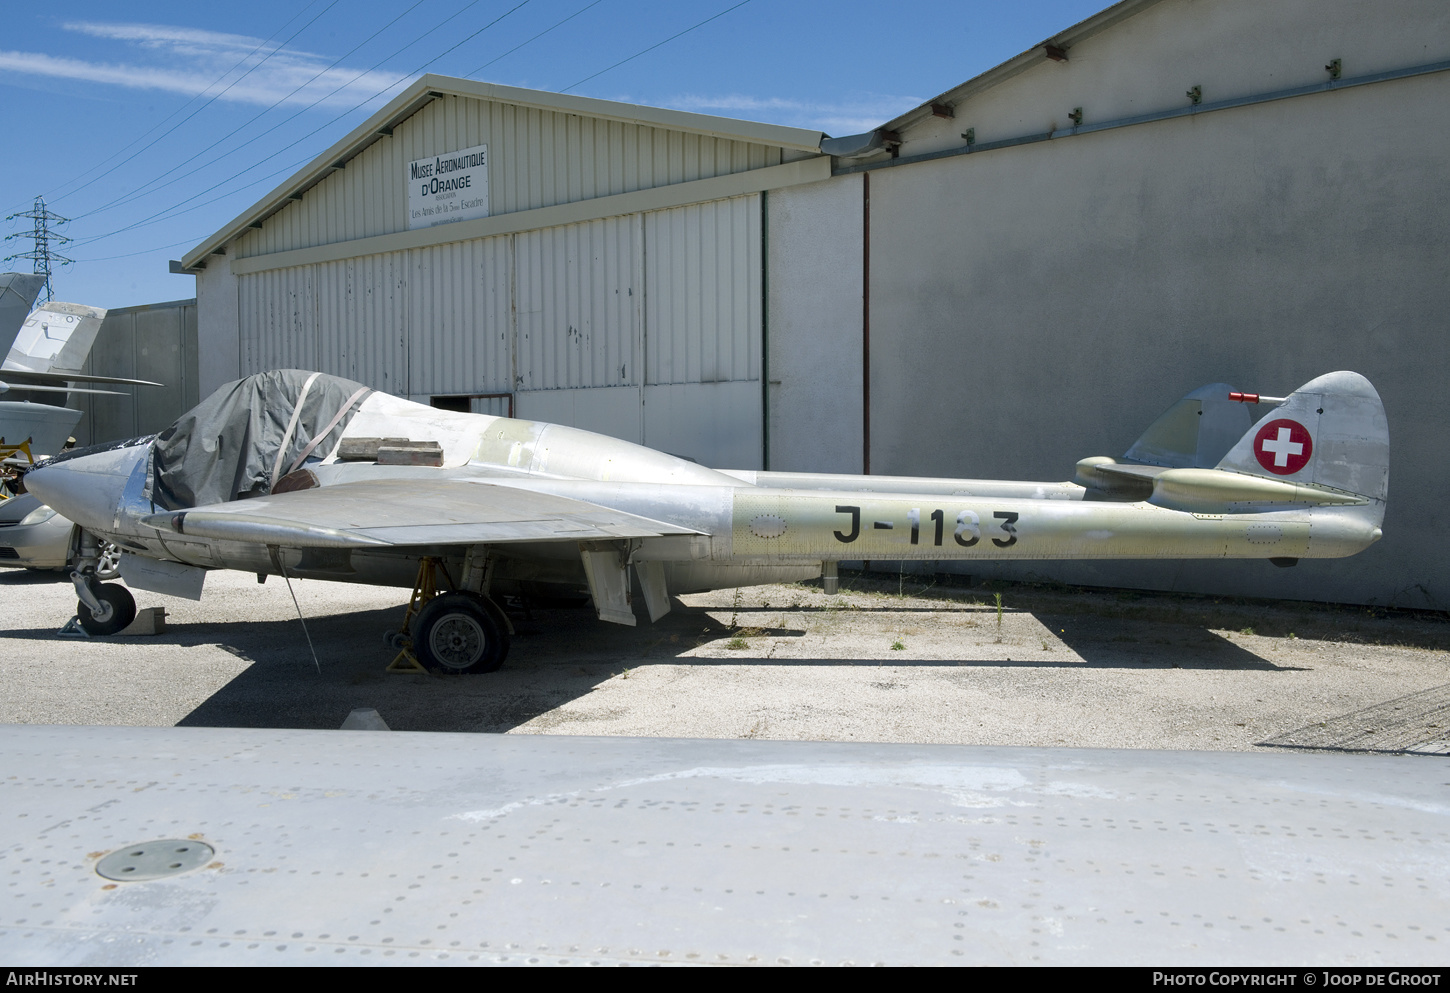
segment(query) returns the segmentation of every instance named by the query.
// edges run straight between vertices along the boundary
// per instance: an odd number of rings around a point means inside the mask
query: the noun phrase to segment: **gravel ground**
[[[394,730],[421,730],[1235,750],[1299,744],[1369,750],[1441,750],[1450,722],[1450,623],[1444,616],[1310,605],[1000,585],[989,590],[922,585],[922,581],[843,576],[843,594],[826,597],[817,585],[770,586],[677,598],[667,618],[632,629],[597,622],[589,609],[538,609],[513,617],[518,631],[508,663],[494,675],[449,678],[389,673],[382,633],[400,622],[406,591],[313,581],[293,581],[319,657],[315,667],[285,583],[237,573],[213,573],[201,603],[139,593],[140,606],[166,606],[169,629],[156,637],[81,640],[55,636],[76,607],[73,589],[56,575],[0,571],[6,630],[0,631],[0,723],[336,728],[354,707],[376,707]]]

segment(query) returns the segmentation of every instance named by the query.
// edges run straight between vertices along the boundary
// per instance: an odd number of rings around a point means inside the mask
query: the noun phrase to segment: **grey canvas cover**
[[[148,497],[157,506],[171,511],[269,494],[277,479],[308,459],[321,459],[332,453],[359,404],[373,391],[357,382],[325,374],[289,369],[257,374],[225,385],[158,435],[153,445]]]

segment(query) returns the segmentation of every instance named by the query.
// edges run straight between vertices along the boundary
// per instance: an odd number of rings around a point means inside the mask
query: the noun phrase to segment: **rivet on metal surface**
[[[206,843],[190,839],[162,839],[120,848],[100,860],[96,866],[96,872],[104,878],[120,881],[144,881],[165,878],[185,873],[201,867],[211,861],[215,853],[214,848]]]

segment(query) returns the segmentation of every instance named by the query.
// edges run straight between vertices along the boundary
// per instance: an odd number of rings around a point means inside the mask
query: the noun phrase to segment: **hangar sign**
[[[424,228],[440,224],[489,216],[488,197],[487,145],[480,145],[410,162],[407,167],[408,209],[408,230]]]

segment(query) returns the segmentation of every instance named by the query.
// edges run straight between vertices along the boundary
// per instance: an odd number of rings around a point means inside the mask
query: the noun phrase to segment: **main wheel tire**
[[[420,663],[431,672],[448,675],[485,673],[495,671],[502,665],[508,650],[508,636],[479,598],[465,593],[448,593],[436,597],[421,609],[412,626],[413,649]]]
[[[83,601],[78,601],[77,615],[84,630],[92,636],[105,636],[115,634],[129,625],[136,617],[136,605],[134,599],[127,588],[118,584],[108,583],[92,585],[92,591],[98,600],[111,607],[110,615],[100,622],[94,618],[90,609]]]

